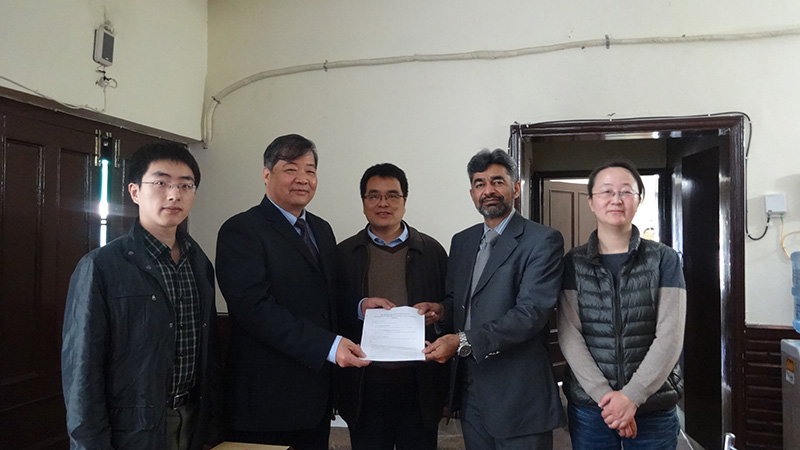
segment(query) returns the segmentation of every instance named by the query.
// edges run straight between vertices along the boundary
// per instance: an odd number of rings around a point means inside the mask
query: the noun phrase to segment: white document
[[[361,347],[366,355],[364,359],[372,361],[424,361],[425,357],[422,352],[425,345],[425,315],[420,314],[416,307],[402,306],[387,310],[380,308],[366,310],[361,342]]]

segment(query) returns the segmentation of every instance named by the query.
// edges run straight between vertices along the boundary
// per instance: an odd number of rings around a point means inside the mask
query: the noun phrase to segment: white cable
[[[0,79],[4,80],[10,83],[35,94],[40,97],[57,103],[68,108],[77,110],[84,109],[102,113],[105,110],[100,110],[90,106],[86,105],[80,106],[62,102],[58,100],[48,96],[34,89],[30,88],[4,76],[0,75]]]
[[[656,37],[616,39],[607,35],[602,39],[588,40],[500,51],[478,51],[459,53],[437,54],[421,54],[367,59],[335,61],[294,66],[260,72],[233,83],[212,96],[205,114],[202,133],[204,145],[207,145],[213,137],[213,118],[216,107],[220,104],[222,99],[231,93],[254,82],[270,78],[306,72],[353,67],[373,66],[419,62],[457,61],[468,60],[489,60],[510,58],[561,51],[575,48],[606,47],[621,45],[671,44],[726,41],[749,40],[800,35],[800,27],[749,33],[720,34],[672,37]]]

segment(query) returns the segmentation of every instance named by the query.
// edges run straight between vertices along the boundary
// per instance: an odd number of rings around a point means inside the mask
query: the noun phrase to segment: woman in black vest
[[[558,309],[560,346],[568,364],[563,387],[569,402],[568,411],[573,449],[644,449],[676,449],[679,426],[675,407],[682,394],[682,382],[677,364],[682,349],[686,306],[685,284],[678,255],[674,250],[658,242],[642,239],[632,221],[645,192],[641,177],[635,168],[627,162],[617,161],[598,167],[591,173],[588,184],[589,206],[597,217],[597,227],[586,244],[572,249],[565,257],[564,280]]]

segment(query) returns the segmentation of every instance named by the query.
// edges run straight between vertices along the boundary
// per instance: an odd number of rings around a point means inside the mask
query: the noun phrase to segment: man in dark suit
[[[290,445],[297,450],[327,449],[332,409],[331,394],[331,363],[344,367],[368,365],[360,348],[349,339],[336,335],[335,238],[329,223],[305,210],[314,195],[317,184],[317,151],[312,141],[298,135],[286,135],[276,139],[265,149],[263,176],[267,192],[260,204],[229,219],[219,230],[216,262],[219,285],[227,304],[231,320],[231,341],[226,375],[225,406],[229,440],[267,444]]]
[[[461,416],[463,433],[467,449],[552,449],[552,430],[564,425],[565,420],[548,353],[548,318],[556,302],[562,275],[563,237],[556,231],[525,219],[513,210],[513,201],[521,194],[515,164],[508,154],[499,149],[492,152],[484,150],[473,157],[467,166],[471,184],[470,194],[477,209],[484,217],[484,223],[473,226],[455,235],[451,244],[446,287],[447,295],[441,306],[431,302],[425,307],[456,333],[444,335],[425,349],[428,359],[444,362],[456,355],[454,367],[454,391],[461,394]]]

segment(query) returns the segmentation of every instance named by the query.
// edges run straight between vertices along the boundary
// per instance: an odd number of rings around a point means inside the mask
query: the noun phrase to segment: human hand
[[[343,336],[336,350],[335,360],[338,366],[343,367],[364,367],[370,364],[370,361],[359,359],[366,356],[359,346]]]
[[[602,397],[598,406],[603,410],[601,414],[605,422],[610,429],[620,430],[620,435],[624,437],[635,437],[636,433],[635,422],[634,417],[637,410],[638,406],[620,391],[611,391]],[[625,436],[622,432],[629,433],[633,432],[633,436]],[[634,428],[629,428],[633,422]]]
[[[425,315],[426,326],[444,319],[444,310],[443,306],[439,303],[433,302],[421,302],[412,306],[418,309],[419,313]]]
[[[448,334],[441,337],[432,343],[426,342],[426,347],[423,351],[426,357],[426,361],[434,360],[440,363],[443,363],[447,361],[455,355],[460,342],[457,334]]]
[[[631,422],[624,427],[618,429],[618,433],[621,437],[636,438],[638,430],[637,429],[637,425],[635,419],[632,419]]]
[[[387,299],[378,297],[366,297],[361,303],[361,311],[362,317],[365,317],[366,309],[382,308],[388,310],[394,308],[396,305]]]

